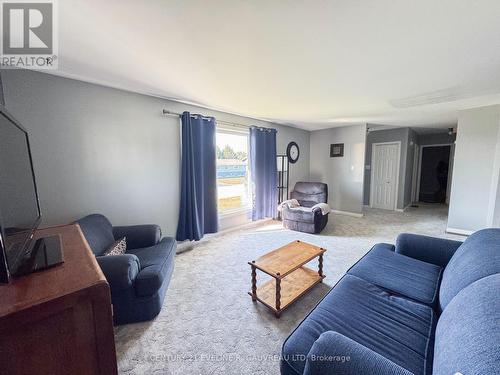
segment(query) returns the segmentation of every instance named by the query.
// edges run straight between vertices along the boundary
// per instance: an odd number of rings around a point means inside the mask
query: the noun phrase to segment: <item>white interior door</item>
[[[396,206],[398,182],[400,151],[400,143],[386,143],[382,144],[373,144],[372,155],[372,168],[371,191],[371,206],[377,208],[395,210]]]

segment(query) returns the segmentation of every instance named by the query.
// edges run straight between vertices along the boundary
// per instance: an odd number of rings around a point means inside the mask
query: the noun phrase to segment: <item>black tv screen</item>
[[[21,126],[4,108],[0,105],[0,254],[1,266],[7,265],[10,274],[15,274],[30,244],[34,232],[40,221],[41,216],[28,137],[27,133]]]

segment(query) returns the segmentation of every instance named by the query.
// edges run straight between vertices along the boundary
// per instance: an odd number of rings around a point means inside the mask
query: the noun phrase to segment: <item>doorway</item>
[[[370,207],[391,210],[395,210],[397,206],[400,159],[401,142],[388,142],[384,143],[372,143],[372,167],[370,197]]]
[[[451,174],[450,162],[452,153],[452,145],[430,145],[421,147],[418,192],[418,199],[420,202],[435,203],[448,203]]]

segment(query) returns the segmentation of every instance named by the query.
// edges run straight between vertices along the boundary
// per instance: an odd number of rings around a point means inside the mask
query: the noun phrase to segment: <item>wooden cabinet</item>
[[[116,356],[113,332],[111,299],[109,286],[77,224],[38,230],[35,236],[61,235],[63,249],[64,263],[49,269],[15,279],[11,283],[0,286],[0,372],[6,374],[80,374],[117,374]]]

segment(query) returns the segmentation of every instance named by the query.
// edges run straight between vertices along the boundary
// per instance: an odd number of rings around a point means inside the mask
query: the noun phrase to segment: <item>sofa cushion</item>
[[[433,335],[435,323],[435,314],[429,306],[404,298],[395,295],[371,283],[352,275],[345,275],[338,283],[296,329],[283,344],[283,360],[300,375],[304,372],[305,358],[315,342],[324,331],[335,331],[383,356],[400,366],[416,374],[430,373],[432,362]]]
[[[136,255],[141,265],[141,269],[135,281],[135,290],[137,295],[142,296],[150,296],[156,293],[162,285],[164,280],[170,278],[173,267],[176,241],[172,238],[163,238],[157,245],[149,247],[129,250],[127,253]]]
[[[93,253],[97,256],[101,256],[115,241],[112,225],[105,216],[98,214],[91,214],[77,221]]]
[[[500,274],[496,274],[478,280],[460,291],[447,305],[441,316],[437,325],[435,340],[435,352],[433,374],[440,375],[459,374],[500,374]]]
[[[141,268],[138,258],[132,254],[124,254],[120,255],[112,255],[95,257],[110,286],[111,292],[113,294],[122,291],[127,290],[131,288]]]
[[[482,278],[496,273],[500,273],[500,228],[491,228],[478,231],[468,237],[462,245],[458,248],[453,256],[444,270],[439,295],[439,304],[442,311],[458,292],[474,282]]]
[[[435,303],[438,293],[440,279],[442,271],[442,267],[421,261],[396,253],[393,245],[385,244],[377,244],[359,261],[348,271],[348,274],[354,275],[379,286],[412,299],[416,301],[431,305]]]
[[[352,340],[334,331],[327,331],[320,336],[316,341],[308,354],[305,368],[304,375],[330,375],[334,374],[355,375],[372,375],[376,374],[391,375],[414,375],[414,374],[379,354]]]
[[[429,236],[406,233],[402,233],[396,238],[395,252],[406,256],[443,267],[445,267],[455,252],[463,243],[462,241],[457,241],[444,238],[438,238]]]

